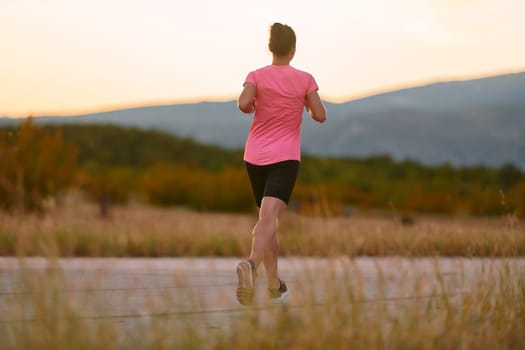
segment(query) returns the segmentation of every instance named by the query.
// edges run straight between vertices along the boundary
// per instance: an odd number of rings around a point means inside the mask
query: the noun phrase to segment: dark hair
[[[270,31],[269,50],[275,55],[280,57],[285,56],[295,47],[296,43],[296,38],[295,33],[290,26],[279,23],[275,23],[271,26]]]

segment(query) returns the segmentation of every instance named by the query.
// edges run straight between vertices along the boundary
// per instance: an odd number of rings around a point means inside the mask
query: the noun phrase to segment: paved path
[[[201,326],[208,329],[224,326],[227,319],[251,309],[259,311],[276,307],[267,304],[264,271],[260,271],[257,287],[257,303],[252,309],[240,306],[235,298],[236,279],[235,268],[238,259],[226,258],[161,258],[157,259],[121,258],[82,258],[51,260],[40,258],[31,258],[20,260],[13,258],[0,258],[0,337],[2,332],[2,326],[14,322],[27,322],[47,316],[37,310],[50,306],[54,317],[68,317],[54,311],[62,307],[75,309],[75,317],[86,320],[109,319],[124,324],[161,317],[168,317],[184,322],[195,320]],[[427,302],[443,291],[450,296],[471,292],[477,288],[483,288],[483,279],[492,273],[497,274],[503,268],[510,269],[513,275],[525,275],[525,259],[508,259],[418,258],[414,259],[398,258],[362,258],[353,259],[289,258],[279,260],[282,278],[286,280],[290,290],[288,305],[290,309],[297,309],[332,305],[340,300],[371,304],[380,303],[410,303]]]

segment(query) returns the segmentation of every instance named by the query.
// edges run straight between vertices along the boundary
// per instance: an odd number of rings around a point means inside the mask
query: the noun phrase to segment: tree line
[[[198,210],[244,212],[254,210],[252,195],[242,161],[242,150],[228,150],[198,143],[190,139],[177,137],[157,131],[106,125],[87,125],[71,124],[38,126],[30,118],[16,127],[0,127],[0,208],[4,210],[40,211],[45,209],[46,200],[60,196],[72,188],[80,189],[87,197],[99,203],[103,212],[111,205],[134,200],[160,206],[184,206]],[[448,164],[437,166],[426,166],[413,161],[395,161],[385,154],[366,158],[335,158],[304,155],[301,164],[301,171],[292,199],[291,207],[305,214],[340,215],[362,210],[395,210],[401,213],[426,213],[480,215],[494,215],[509,213],[525,217],[525,173],[511,163],[498,168],[476,167],[454,167]]]

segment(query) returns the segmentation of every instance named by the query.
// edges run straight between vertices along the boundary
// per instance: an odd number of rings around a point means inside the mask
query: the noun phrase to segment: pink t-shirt
[[[254,165],[265,165],[287,160],[300,160],[300,127],[302,120],[302,113],[305,107],[306,95],[318,89],[317,84],[312,75],[289,66],[270,65],[249,73],[244,82],[256,85],[255,108],[255,113],[246,143],[244,155],[244,160]]]

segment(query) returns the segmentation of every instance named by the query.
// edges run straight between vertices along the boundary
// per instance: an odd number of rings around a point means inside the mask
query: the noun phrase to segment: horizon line
[[[57,110],[48,109],[37,112],[32,112],[13,116],[5,115],[0,111],[0,118],[17,119],[23,119],[33,117],[68,117],[111,112],[113,111],[162,106],[207,103],[236,101],[237,95],[233,95],[199,96],[186,98],[137,102],[133,103],[118,103],[102,106],[77,109]],[[338,97],[330,97],[320,93],[321,97],[324,102],[335,104],[342,104],[347,103],[361,99],[388,93],[442,83],[484,79],[507,75],[525,73],[525,66],[524,68],[503,70],[487,73],[467,75],[458,75],[453,77],[443,78],[433,78],[417,81],[386,86],[361,93],[350,94]]]

